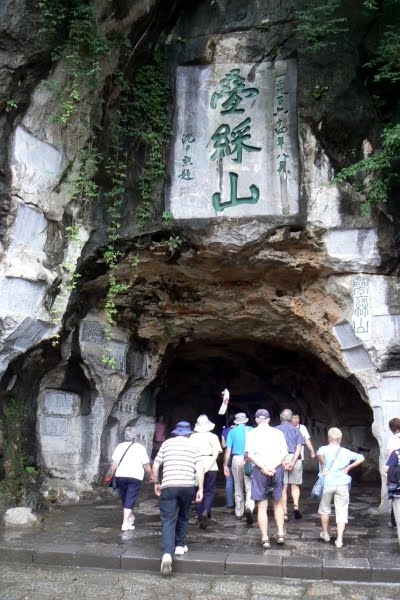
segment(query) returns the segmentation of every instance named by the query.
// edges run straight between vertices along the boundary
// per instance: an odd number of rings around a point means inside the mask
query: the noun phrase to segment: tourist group
[[[260,545],[264,550],[272,547],[269,532],[268,503],[272,502],[276,531],[275,543],[282,546],[285,542],[285,523],[288,519],[288,491],[293,501],[293,517],[301,520],[300,489],[303,479],[304,445],[308,448],[311,458],[317,458],[319,465],[318,477],[312,493],[320,499],[318,510],[321,522],[320,540],[330,542],[329,520],[333,502],[336,521],[336,547],[342,548],[345,527],[348,521],[350,477],[349,472],[364,462],[364,456],[341,445],[342,433],[336,426],[328,429],[327,442],[315,452],[307,429],[300,421],[300,416],[285,408],[280,414],[280,426],[270,426],[270,413],[263,407],[254,413],[255,427],[249,426],[247,414],[238,412],[223,430],[220,439],[213,431],[216,427],[205,414],[200,415],[193,429],[188,421],[179,421],[167,440],[165,419],[160,416],[155,427],[152,467],[145,447],[136,441],[134,427],[126,427],[125,440],[116,447],[105,482],[114,481],[119,490],[123,508],[122,532],[135,530],[133,510],[145,472],[154,486],[154,492],[159,498],[160,519],[162,524],[161,575],[166,576],[172,574],[173,556],[185,554],[188,550],[187,542],[191,505],[195,501],[198,526],[203,530],[207,529],[215,498],[218,469],[217,457],[223,452],[223,467],[225,478],[226,505],[234,511],[235,518],[253,524],[257,505],[257,520],[261,535]],[[400,542],[400,418],[395,418],[388,422],[392,435],[387,444],[387,475],[389,496],[392,500],[392,524],[397,527]]]

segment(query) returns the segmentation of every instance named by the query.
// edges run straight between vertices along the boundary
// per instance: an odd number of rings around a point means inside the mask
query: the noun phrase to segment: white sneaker
[[[127,531],[131,531],[135,530],[135,526],[129,522],[127,523],[129,524],[123,524],[121,528],[121,530],[125,532]]]
[[[177,555],[183,555],[188,552],[188,548],[186,544],[185,546],[176,546],[175,549],[174,554]]]
[[[160,572],[161,570],[161,575],[164,577],[171,575],[172,571],[172,558],[170,554],[167,553],[163,555],[161,563],[161,567]]]
[[[128,520],[129,524],[134,525],[135,521],[135,515],[131,515]]]

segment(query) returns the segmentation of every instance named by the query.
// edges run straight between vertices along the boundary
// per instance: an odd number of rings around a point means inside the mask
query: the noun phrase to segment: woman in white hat
[[[210,421],[206,415],[199,415],[194,429],[195,433],[191,436],[191,440],[195,443],[199,450],[201,455],[205,473],[204,484],[203,499],[201,503],[196,504],[196,508],[197,516],[200,528],[205,530],[207,527],[207,521],[210,516],[216,492],[216,483],[218,468],[216,460],[218,456],[222,451],[218,436],[210,432],[214,429],[215,424]]]

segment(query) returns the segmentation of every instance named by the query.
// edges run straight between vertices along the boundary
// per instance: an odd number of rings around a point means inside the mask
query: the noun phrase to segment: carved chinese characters
[[[296,97],[296,61],[288,60],[254,65],[244,64],[220,64],[204,67],[179,67],[177,73],[177,106],[174,123],[174,141],[170,164],[171,182],[167,204],[174,218],[247,217],[269,215],[290,215],[298,213],[298,163]]]

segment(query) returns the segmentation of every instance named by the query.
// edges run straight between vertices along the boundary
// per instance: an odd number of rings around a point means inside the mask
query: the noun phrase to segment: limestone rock
[[[5,527],[35,527],[40,526],[44,518],[34,513],[33,513],[31,508],[23,507],[17,507],[15,508],[11,508],[7,510],[4,516],[4,523]]]

